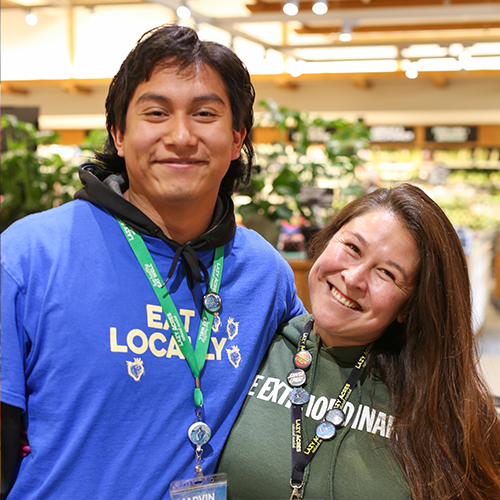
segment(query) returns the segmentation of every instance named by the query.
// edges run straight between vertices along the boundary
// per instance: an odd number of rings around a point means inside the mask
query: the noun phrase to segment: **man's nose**
[[[164,137],[164,141],[167,146],[182,147],[187,147],[194,146],[197,144],[197,140],[192,124],[188,116],[182,115],[174,115],[168,122],[167,127],[168,127]]]

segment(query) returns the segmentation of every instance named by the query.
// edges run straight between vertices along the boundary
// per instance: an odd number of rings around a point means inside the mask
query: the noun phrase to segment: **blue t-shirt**
[[[87,498],[110,499],[166,499],[171,481],[195,476],[195,454],[186,434],[194,419],[194,378],[171,333],[155,294],[115,219],[108,211],[80,199],[59,207],[18,221],[2,234],[2,388],[1,401],[22,408],[32,452],[23,462],[8,500]],[[292,270],[275,249],[253,231],[238,227],[234,239],[226,245],[221,287],[222,309],[215,316],[207,360],[200,379],[204,398],[204,420],[212,429],[212,440],[203,448],[203,473],[211,474],[255,373],[278,325],[305,311],[296,294]],[[203,297],[208,284],[195,284],[196,303],[188,287],[181,261],[167,285],[189,337],[196,342]],[[167,276],[175,250],[157,238],[143,237],[163,278]],[[214,251],[198,253],[210,272]]]

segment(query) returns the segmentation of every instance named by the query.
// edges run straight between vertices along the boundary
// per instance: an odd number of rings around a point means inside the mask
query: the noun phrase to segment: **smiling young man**
[[[79,167],[83,186],[73,202],[14,223],[2,237],[2,494],[14,500],[75,498],[124,499],[167,499],[170,482],[212,472],[253,377],[278,325],[305,311],[296,293],[291,269],[277,252],[256,233],[236,226],[231,194],[249,180],[254,151],[249,136],[252,127],[254,91],[246,68],[233,52],[220,44],[200,41],[191,28],[167,25],[145,34],[128,56],[112,81],[106,102],[108,141],[94,162]],[[31,452],[15,471],[21,419],[26,427]]]

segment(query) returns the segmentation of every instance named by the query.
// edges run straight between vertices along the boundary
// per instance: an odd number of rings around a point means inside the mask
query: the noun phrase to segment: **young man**
[[[172,481],[213,472],[220,452],[260,362],[278,325],[305,311],[296,295],[291,268],[257,233],[236,227],[230,194],[249,178],[254,153],[249,137],[253,120],[254,91],[247,71],[235,54],[222,45],[200,41],[193,29],[170,25],[145,33],[112,81],[106,103],[108,138],[104,152],[96,155],[97,163],[88,163],[79,168],[83,186],[72,203],[17,221],[2,236],[2,423],[8,427],[2,434],[2,464],[7,481],[15,458],[21,418],[26,426],[32,453],[22,461],[8,500],[80,498],[119,499],[164,499]]]

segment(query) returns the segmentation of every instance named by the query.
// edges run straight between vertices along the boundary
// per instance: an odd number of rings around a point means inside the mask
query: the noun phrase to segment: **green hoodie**
[[[287,396],[291,389],[286,381],[287,374],[294,368],[293,361],[302,327],[312,318],[309,314],[292,319],[275,338],[262,364],[231,432],[220,460],[219,471],[228,474],[228,500],[273,500],[289,499],[292,493],[290,482],[292,466],[291,451],[291,408]],[[362,500],[407,500],[411,498],[406,480],[390,449],[389,442],[392,420],[387,386],[369,375],[357,383],[345,407],[346,423],[332,440],[324,441],[305,470],[302,498],[306,500]],[[313,361],[307,372],[307,381],[304,387],[311,395],[309,402],[302,407],[303,450],[314,435],[316,426],[323,420],[326,411],[330,409],[366,346],[326,348],[312,331],[306,346],[313,356]]]

